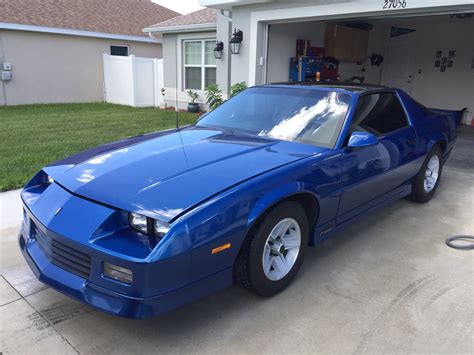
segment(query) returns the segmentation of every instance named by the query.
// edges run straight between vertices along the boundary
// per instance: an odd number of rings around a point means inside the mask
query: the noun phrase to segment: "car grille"
[[[63,269],[86,279],[89,277],[91,268],[91,261],[90,256],[46,235],[35,226],[35,231],[34,235],[41,248],[42,248],[51,263]]]

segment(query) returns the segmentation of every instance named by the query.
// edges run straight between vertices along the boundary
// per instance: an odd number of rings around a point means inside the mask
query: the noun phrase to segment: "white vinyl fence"
[[[161,89],[163,86],[163,59],[146,58],[136,57],[132,55],[127,57],[123,56],[115,56],[103,54],[104,80],[104,96],[106,102],[111,103],[127,105],[137,107],[153,106],[158,107],[163,104],[163,98],[161,94]]]

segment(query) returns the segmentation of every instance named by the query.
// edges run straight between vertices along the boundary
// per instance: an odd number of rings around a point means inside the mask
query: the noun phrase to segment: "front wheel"
[[[412,198],[415,202],[424,203],[429,201],[434,195],[440,181],[442,170],[442,152],[439,146],[435,146],[429,153],[416,177],[412,187]]]
[[[295,276],[301,265],[308,242],[309,226],[305,210],[298,202],[288,201],[277,206],[264,216],[262,220],[251,234],[242,249],[236,264],[236,276],[241,285],[252,289],[261,296],[272,296],[286,288]]]

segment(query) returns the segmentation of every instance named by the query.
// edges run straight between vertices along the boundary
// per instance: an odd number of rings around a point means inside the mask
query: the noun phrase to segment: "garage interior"
[[[427,107],[455,110],[467,109],[464,114],[463,123],[470,124],[474,109],[474,47],[472,35],[474,31],[474,14],[448,14],[444,15],[389,18],[369,18],[327,21],[314,21],[270,24],[268,28],[266,78],[266,83],[285,82],[332,81],[351,82],[390,86],[402,89]]]

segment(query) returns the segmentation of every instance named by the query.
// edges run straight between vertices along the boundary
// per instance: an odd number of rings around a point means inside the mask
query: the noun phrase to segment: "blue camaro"
[[[126,139],[83,152],[45,167],[22,190],[24,218],[19,237],[21,250],[29,265],[41,281],[69,296],[112,314],[135,318],[141,318],[162,313],[237,282],[263,296],[271,296],[287,287],[300,268],[307,246],[314,246],[364,215],[394,200],[407,196],[418,202],[430,201],[438,186],[443,165],[454,145],[456,134],[454,112],[425,108],[402,91],[382,87],[330,85],[269,85],[250,88],[201,118],[195,125]]]

